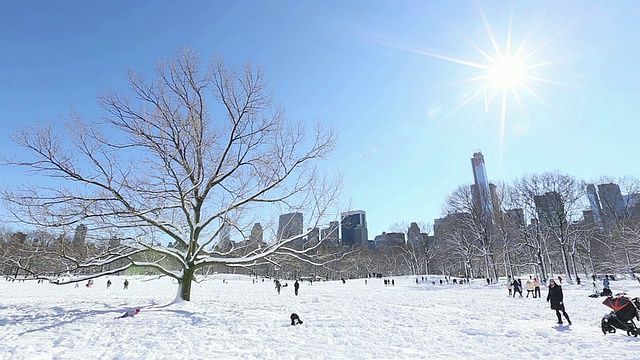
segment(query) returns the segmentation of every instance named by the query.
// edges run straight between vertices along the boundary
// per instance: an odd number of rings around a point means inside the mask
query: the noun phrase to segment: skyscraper
[[[227,251],[234,247],[231,241],[231,227],[229,223],[226,219],[223,219],[220,226],[219,239],[218,243],[214,245],[214,248],[219,251]]]
[[[322,241],[333,244],[337,244],[339,239],[338,233],[339,231],[340,226],[338,221],[331,221],[328,228],[323,228],[321,231],[321,237]]]
[[[75,231],[73,239],[73,244],[76,245],[83,245],[85,242],[86,237],[88,228],[85,224],[81,224],[79,225],[78,225]]]
[[[279,215],[278,239],[289,239],[294,237],[303,233],[303,214],[298,212],[290,213]]]
[[[476,150],[471,159],[472,167],[474,178],[474,183],[471,188],[474,204],[480,210],[483,217],[490,219],[492,214],[492,199],[490,187],[486,171],[484,157],[480,150]]]
[[[540,225],[546,228],[558,228],[562,225],[566,225],[566,220],[564,204],[559,193],[554,191],[550,191],[542,195],[534,196],[534,201]]]
[[[366,221],[366,215],[365,211],[358,210],[341,213],[341,230],[342,244],[347,246],[350,245],[367,245],[368,241],[368,237]]]
[[[586,188],[587,193],[587,197],[589,201],[593,221],[599,226],[602,226],[602,210],[600,206],[600,201],[594,184],[588,184]]]
[[[250,241],[251,243],[255,243],[262,244],[263,242],[263,229],[261,223],[255,223],[252,228],[250,235]]]
[[[607,184],[602,184],[598,185],[598,190],[600,197],[600,202],[602,210],[603,220],[607,223],[613,223],[625,216],[625,203],[619,185],[612,183]]]

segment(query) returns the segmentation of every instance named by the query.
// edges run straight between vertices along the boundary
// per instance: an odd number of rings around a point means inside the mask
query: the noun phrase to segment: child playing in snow
[[[135,309],[125,312],[122,316],[115,318],[117,319],[122,318],[133,317],[139,313],[140,312],[140,308],[135,308]]]

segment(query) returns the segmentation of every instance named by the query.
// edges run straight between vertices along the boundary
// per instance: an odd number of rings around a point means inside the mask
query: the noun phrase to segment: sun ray
[[[555,60],[550,60],[537,63],[533,64],[526,65],[525,68],[526,70],[530,70],[539,68],[555,64],[559,63],[563,61],[562,59],[553,59]]]
[[[461,103],[455,108],[444,116],[443,116],[442,120],[443,120],[451,116],[466,105],[477,97],[489,88],[491,86],[488,84],[486,85],[471,96],[469,97]]]
[[[572,27],[576,24],[576,21],[575,21],[568,24],[559,31],[553,35],[548,38],[530,52],[527,55],[523,56],[523,60],[526,61],[530,58],[536,54],[551,42],[557,38],[563,33]]]
[[[527,79],[549,84],[571,87],[575,85],[554,80],[536,76],[530,75],[526,75],[525,78]]]
[[[500,135],[499,137],[500,141],[500,145],[499,149],[500,159],[499,164],[503,164],[504,152],[504,141],[506,130],[507,105],[508,89],[504,89],[502,92],[501,116],[500,121]]]
[[[528,86],[526,84],[522,84],[521,87],[528,93],[539,101],[544,105],[549,108],[550,108],[550,105],[541,97],[534,91]]]
[[[492,64],[496,64],[496,59],[489,54],[470,40],[468,38],[464,38],[466,43],[473,47],[479,53],[487,60]]]
[[[509,14],[509,18],[507,30],[507,34],[506,47],[505,54],[511,54],[511,46],[512,30],[513,10],[511,7]]]
[[[523,108],[523,105],[518,91],[517,88],[512,88],[511,91],[516,102],[519,106],[521,108]]]
[[[486,80],[490,78],[490,75],[488,74],[485,74],[466,79],[460,80],[453,83],[456,84],[462,84],[475,82],[483,80]]]
[[[476,68],[484,70],[489,70],[490,66],[483,64],[448,56],[429,52],[422,50],[402,45],[387,42],[378,40],[371,40],[377,43],[391,47],[413,53],[430,57],[458,64]]]
[[[491,42],[494,50],[497,56],[497,57],[501,57],[502,53],[493,34],[492,30],[487,20],[483,10],[479,3],[478,3],[481,16],[484,25]]]

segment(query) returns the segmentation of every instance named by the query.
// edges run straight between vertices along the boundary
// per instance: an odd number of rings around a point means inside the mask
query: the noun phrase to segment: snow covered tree
[[[55,124],[40,124],[33,128],[19,129],[12,138],[21,148],[18,155],[6,162],[33,172],[34,183],[6,190],[3,194],[7,207],[19,221],[50,232],[57,228],[64,232],[84,223],[94,238],[101,237],[108,243],[79,258],[68,252],[31,245],[29,252],[35,256],[60,258],[56,273],[86,274],[59,282],[78,281],[123,271],[132,266],[149,268],[177,280],[179,299],[191,301],[191,287],[198,270],[214,265],[251,266],[274,262],[284,254],[318,265],[327,260],[310,253],[316,246],[301,250],[291,245],[307,235],[308,230],[286,238],[264,234],[264,241],[243,248],[257,219],[273,219],[283,212],[305,212],[304,229],[314,229],[337,216],[335,206],[341,186],[340,176],[327,176],[318,170],[318,162],[330,155],[335,144],[335,131],[318,123],[310,133],[303,124],[289,121],[282,108],[274,104],[262,72],[250,65],[238,70],[227,67],[217,55],[206,66],[192,50],[183,49],[171,60],[158,64],[152,81],[133,71],[128,72],[129,95],[107,90],[99,95],[100,104],[108,116],[90,122],[73,113],[61,128]],[[232,232],[244,240],[223,245],[218,241]],[[49,276],[27,268],[27,272],[41,278]]]
[[[466,235],[462,236],[452,236],[451,240],[460,242],[456,247],[465,248],[469,245],[473,248],[472,253],[477,257],[483,259],[483,264],[485,276],[498,280],[498,273],[496,259],[496,237],[492,233],[492,219],[486,216],[481,206],[475,200],[470,186],[462,185],[448,195],[443,206],[443,210],[447,216],[455,216],[457,227]],[[466,237],[471,235],[471,239]]]

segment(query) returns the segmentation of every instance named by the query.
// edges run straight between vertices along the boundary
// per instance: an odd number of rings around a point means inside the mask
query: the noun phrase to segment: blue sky
[[[638,132],[637,103],[640,90],[640,3],[633,1],[513,1],[362,1],[104,1],[41,1],[7,2],[0,5],[0,120],[3,126],[0,150],[5,156],[17,152],[8,139],[15,128],[43,121],[61,121],[73,108],[86,118],[104,115],[97,106],[97,93],[104,88],[126,91],[124,76],[128,67],[143,72],[150,71],[158,60],[171,58],[177,49],[187,44],[206,58],[213,54],[222,54],[228,64],[260,63],[276,96],[291,118],[311,121],[318,119],[335,125],[340,133],[339,144],[329,166],[345,170],[344,202],[367,212],[370,239],[398,222],[431,222],[440,215],[445,197],[458,186],[473,182],[470,159],[475,148],[484,152],[489,179],[508,181],[526,174],[557,169],[588,181],[602,175],[637,175]],[[488,102],[490,91],[468,101],[487,81],[466,81],[487,71],[449,61],[425,53],[485,64],[489,63],[475,47],[495,56],[481,9],[500,49],[505,50],[510,20],[514,50],[526,37],[521,53],[526,54],[541,46],[526,64],[547,64],[527,71],[529,75],[553,81],[525,81],[535,96],[519,88],[520,106],[512,95],[508,97],[504,136],[501,130],[501,100]],[[0,168],[3,185],[23,181],[11,169]]]

